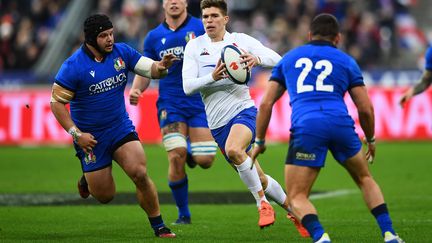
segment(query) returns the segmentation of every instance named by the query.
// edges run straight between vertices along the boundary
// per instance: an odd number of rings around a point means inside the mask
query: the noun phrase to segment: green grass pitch
[[[111,205],[85,205],[75,206],[67,205],[45,206],[0,206],[0,242],[154,242],[171,241],[168,239],[158,239],[154,237],[143,211],[136,205]],[[432,242],[432,185],[431,174],[432,141],[427,142],[389,142],[378,144],[376,162],[369,167],[383,190],[395,228],[406,242]],[[11,147],[0,147],[0,195],[25,194],[51,193],[55,195],[76,193],[76,182],[81,173],[80,166],[71,147],[31,147],[27,148]],[[308,242],[312,240],[300,238],[293,226],[285,217],[283,210],[275,205],[277,215],[276,224],[261,231],[257,225],[257,212],[251,195],[250,204],[192,204],[193,224],[185,226],[169,226],[179,235],[175,242]],[[318,210],[321,222],[334,242],[382,242],[377,225],[365,206],[360,193],[346,172],[330,156],[312,191],[351,190],[355,192],[347,195],[313,200]],[[238,177],[219,153],[214,165],[210,170],[187,169],[190,192],[243,192],[247,190]],[[148,170],[157,187],[159,192],[168,192],[167,179],[167,159],[163,148],[155,145],[144,145],[148,159]],[[283,170],[287,144],[269,146],[265,154],[259,158],[261,165],[266,172],[283,184]],[[116,164],[113,170],[118,192],[133,192],[133,185]],[[161,207],[166,224],[174,221],[177,215],[175,205],[164,203]]]

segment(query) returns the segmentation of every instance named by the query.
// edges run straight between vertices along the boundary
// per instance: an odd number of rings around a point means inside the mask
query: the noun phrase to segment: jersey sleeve
[[[183,84],[183,89],[186,95],[190,95],[200,91],[200,89],[208,84],[215,82],[212,77],[212,73],[201,77],[199,77],[199,63],[196,58],[197,54],[196,52],[198,49],[195,40],[189,41],[186,46],[184,53],[183,66],[182,70]]]
[[[79,78],[77,77],[79,77],[78,73],[72,64],[71,61],[68,60],[63,63],[55,77],[55,83],[71,91],[75,92],[77,89]]]
[[[247,47],[247,51],[260,58],[262,66],[273,67],[281,60],[281,56],[270,48],[264,46],[261,42],[250,36],[246,34],[240,34],[242,40],[242,44],[244,43]]]
[[[348,67],[349,77],[349,89],[358,86],[365,86],[362,74],[360,68],[356,62],[353,58],[350,58]]]
[[[425,55],[425,69],[429,71],[432,71],[432,47],[429,47],[426,52]]]
[[[153,48],[153,39],[151,33],[149,33],[145,39],[144,42],[143,51],[143,55],[146,57],[150,58],[154,60],[160,60],[160,59],[156,54]]]
[[[133,71],[138,61],[142,56],[138,51],[128,45],[124,43],[120,43],[122,55],[126,59],[124,60],[128,69],[128,70]]]
[[[272,70],[271,76],[269,80],[272,81],[274,81],[278,83],[286,89],[287,89],[284,75],[282,70],[282,66],[283,58]]]

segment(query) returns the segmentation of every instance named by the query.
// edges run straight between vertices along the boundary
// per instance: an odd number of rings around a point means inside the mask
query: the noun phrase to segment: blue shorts
[[[93,149],[92,153],[86,154],[78,145],[74,143],[74,146],[76,151],[76,155],[79,159],[81,161],[82,171],[85,172],[97,171],[112,165],[113,154],[117,148],[130,141],[139,140],[137,133],[135,132],[135,128],[131,121],[128,119],[118,125],[104,130],[94,131],[85,131],[92,134],[97,142],[96,146]]]
[[[249,145],[246,150],[246,152],[250,150],[252,145],[255,141],[256,119],[257,114],[257,110],[254,106],[243,110],[233,118],[225,125],[219,128],[211,130],[212,135],[219,147],[226,160],[231,163],[232,163],[226,155],[225,150],[226,141],[229,135],[231,128],[234,124],[242,124],[246,126],[251,130],[252,134],[252,138]]]
[[[286,164],[292,164],[301,166],[318,167],[324,167],[327,151],[330,150],[333,156],[338,162],[342,164],[347,160],[359,152],[362,147],[362,144],[354,129],[353,123],[351,119],[345,118],[332,117],[331,119],[325,119],[321,118],[317,119],[310,119],[303,121],[300,127],[291,128],[291,133],[288,154],[286,160]]]
[[[169,101],[164,99],[159,98],[157,102],[158,114],[158,118],[160,129],[170,124],[177,122],[181,122],[185,123],[189,127],[201,127],[208,128],[207,118],[204,106],[201,101],[201,104],[190,105],[186,102],[179,100],[179,101],[173,98]]]

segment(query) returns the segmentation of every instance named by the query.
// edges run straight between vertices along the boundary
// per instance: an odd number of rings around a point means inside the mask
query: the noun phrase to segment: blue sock
[[[187,137],[187,153],[190,155],[192,155],[192,151],[191,144],[189,137]]]
[[[315,214],[307,214],[302,218],[301,222],[303,225],[307,230],[311,236],[314,242],[319,240],[324,233],[324,230],[321,224],[318,219],[318,216]]]
[[[372,209],[371,212],[374,216],[381,230],[382,234],[383,237],[384,235],[384,233],[388,231],[392,233],[393,234],[395,234],[395,232],[392,225],[392,221],[389,215],[387,207],[385,203],[382,204]]]
[[[186,217],[190,217],[191,216],[188,205],[188,180],[187,175],[186,177],[178,181],[173,182],[169,181],[169,186],[171,189],[172,194],[176,203],[177,207],[179,211],[179,218],[183,216]]]
[[[160,228],[161,227],[165,226],[165,224],[164,223],[161,215],[154,217],[148,217],[150,223],[152,228],[154,229],[152,230],[156,230]]]

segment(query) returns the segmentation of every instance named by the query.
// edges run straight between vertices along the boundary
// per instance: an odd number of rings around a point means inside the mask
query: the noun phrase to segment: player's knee
[[[195,142],[191,143],[191,149],[193,158],[195,161],[200,167],[205,169],[210,168],[214,160],[217,150],[217,143],[213,141],[204,141],[202,142]]]
[[[102,190],[98,192],[93,192],[91,193],[94,198],[98,201],[103,204],[106,204],[110,202],[114,199],[115,191],[114,189],[105,189],[107,190]]]
[[[169,133],[163,136],[163,143],[165,148],[167,152],[169,152],[177,148],[187,148],[187,145],[186,138],[183,134],[179,133]]]
[[[288,195],[288,201],[289,207],[295,211],[301,208],[305,205],[305,200],[308,200],[307,197],[303,197],[300,195],[296,195],[298,196],[290,197]]]
[[[211,167],[213,163],[214,159],[215,156],[195,156],[194,159],[199,166],[204,169],[207,169]]]
[[[172,150],[168,152],[168,156],[169,162],[170,162],[172,166],[181,165],[181,166],[183,165],[185,160],[186,160],[186,149],[177,149],[179,148]]]
[[[139,166],[129,175],[133,181],[137,186],[146,186],[146,185],[148,182],[148,177],[147,170],[145,166]]]
[[[103,204],[107,204],[113,200],[114,199],[114,195],[102,195],[104,196],[100,196],[96,198],[99,202]]]
[[[227,146],[225,149],[226,154],[230,160],[235,161],[239,161],[242,159],[240,159],[245,152],[243,149],[238,146],[234,145],[229,145],[231,146]]]
[[[357,185],[361,188],[370,186],[376,184],[376,183],[371,174],[366,175],[357,177],[353,177],[353,178]]]

